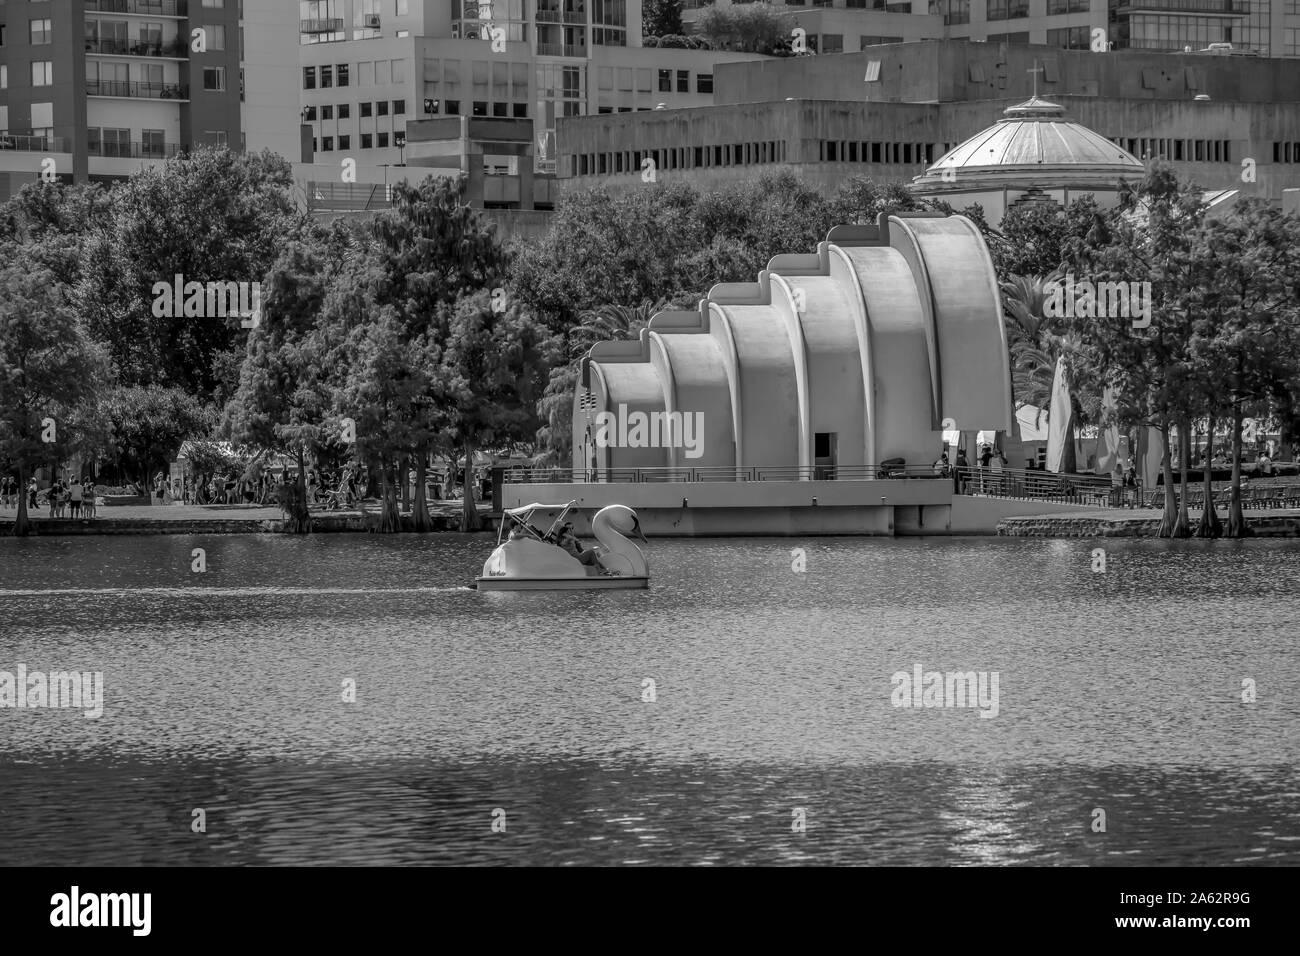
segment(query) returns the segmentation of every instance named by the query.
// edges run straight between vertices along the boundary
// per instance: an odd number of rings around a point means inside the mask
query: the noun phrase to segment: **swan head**
[[[634,535],[644,543],[648,543],[639,523],[639,519],[634,510],[626,506],[616,504],[603,507],[596,517],[604,520],[614,530],[625,536]]]

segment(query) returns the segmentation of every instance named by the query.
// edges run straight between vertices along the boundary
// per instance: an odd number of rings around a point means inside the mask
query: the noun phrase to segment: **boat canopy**
[[[577,506],[577,499],[561,504],[533,503],[510,509],[503,509],[503,514],[510,520],[501,524],[501,533],[510,524],[527,534],[539,540],[551,539],[562,525],[568,513]],[[545,530],[541,529],[545,523]]]

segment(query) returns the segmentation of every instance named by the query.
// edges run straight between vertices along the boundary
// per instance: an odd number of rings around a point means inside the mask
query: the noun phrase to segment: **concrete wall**
[[[1004,518],[1024,516],[1075,514],[1084,516],[1097,513],[1100,509],[1092,506],[1003,498],[953,495],[951,503],[950,534],[996,534],[998,525]]]
[[[1105,54],[1061,50],[1044,46],[933,40],[917,43],[893,44],[840,55],[772,59],[718,66],[715,79],[715,105],[778,101],[788,98],[884,102],[925,103],[1028,98],[1033,87],[1029,70],[1039,64],[1047,71],[1039,76],[1039,93],[1048,99],[1071,94],[1120,99],[1185,101],[1202,92],[1217,100],[1250,103],[1294,102],[1300,99],[1300,74],[1294,60],[1117,50]],[[869,83],[864,79],[869,61],[880,61],[880,80]],[[1007,31],[1015,31],[1017,21],[1004,21]]]
[[[998,533],[999,522],[1014,516],[1071,515],[1086,517],[1099,513],[1096,507],[1046,502],[953,495],[951,482],[942,478],[858,481],[573,483],[508,484],[503,487],[503,507],[510,508],[536,502],[578,501],[580,510],[574,520],[580,533],[590,533],[589,519],[606,504],[622,504],[635,510],[646,533],[651,536],[852,534],[914,536]]]
[[[671,170],[659,163],[658,181],[684,180],[703,188],[749,180],[767,171],[788,170],[828,194],[847,176],[868,176],[878,181],[910,181],[947,150],[1004,118],[1003,110],[1028,97],[1027,89],[994,99],[938,103],[834,102],[827,91],[811,91],[817,99],[744,103],[686,110],[580,117],[560,120],[560,157],[557,168],[564,191],[599,184],[614,189],[643,188],[638,157],[653,150],[684,149],[688,165]],[[1269,103],[1181,99],[1127,99],[1052,92],[1052,98],[1066,109],[1065,118],[1110,139],[1135,140],[1134,153],[1141,159],[1144,139],[1225,140],[1229,143],[1227,161],[1168,161],[1175,173],[1208,189],[1236,188],[1280,202],[1284,188],[1300,188],[1300,163],[1274,162],[1274,142],[1300,142],[1300,101]],[[785,158],[779,162],[715,165],[713,147],[769,141],[778,142]],[[581,174],[580,156],[626,153],[628,173]],[[842,155],[852,145],[860,158],[855,162],[820,160],[822,141],[835,142]],[[1256,183],[1242,183],[1242,159],[1256,160]],[[871,161],[873,144],[880,149],[880,161]],[[902,161],[904,147],[911,147],[911,162]],[[695,148],[700,146],[703,165],[695,164]],[[899,146],[899,162],[893,162],[893,145]],[[848,56],[800,59],[844,60]]]

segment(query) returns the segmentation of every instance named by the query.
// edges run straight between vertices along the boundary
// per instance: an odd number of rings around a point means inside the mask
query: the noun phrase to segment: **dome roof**
[[[923,192],[939,192],[989,186],[1048,187],[1055,185],[1113,185],[1118,178],[1141,176],[1145,168],[1137,158],[1085,126],[1066,120],[1063,106],[1035,97],[1006,109],[1004,118],[949,151],[913,181],[913,188],[921,187]]]

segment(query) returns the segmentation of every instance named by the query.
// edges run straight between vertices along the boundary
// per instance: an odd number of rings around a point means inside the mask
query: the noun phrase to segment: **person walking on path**
[[[78,478],[74,477],[69,489],[69,497],[70,517],[75,518],[80,517],[81,508],[83,497],[83,487]]]

